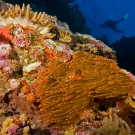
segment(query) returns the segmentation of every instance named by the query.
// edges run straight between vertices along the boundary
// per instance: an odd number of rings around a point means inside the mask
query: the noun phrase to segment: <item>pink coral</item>
[[[19,126],[15,124],[9,128],[8,131],[8,135],[14,135],[19,127]]]
[[[13,71],[11,67],[9,66],[4,66],[3,68],[3,72],[9,74],[7,75],[12,75],[13,73]]]
[[[9,55],[11,51],[12,48],[11,48],[10,44],[1,44],[0,47],[0,59],[6,59]]]
[[[20,81],[17,79],[10,79],[9,81],[10,87],[12,90],[17,89],[18,89],[18,88],[20,85]]]
[[[7,60],[0,60],[0,68],[2,68],[6,66],[8,66],[8,64]]]

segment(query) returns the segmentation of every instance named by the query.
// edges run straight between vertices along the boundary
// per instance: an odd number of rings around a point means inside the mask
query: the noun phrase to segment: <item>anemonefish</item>
[[[81,79],[81,75],[82,71],[79,69],[76,70],[72,73],[71,78],[72,80],[76,81]]]

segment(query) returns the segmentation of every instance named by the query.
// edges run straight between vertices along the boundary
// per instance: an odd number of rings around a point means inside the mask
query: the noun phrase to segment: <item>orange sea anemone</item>
[[[35,90],[36,94],[39,99],[40,103],[40,111],[39,111],[41,118],[47,122],[51,123],[55,123],[59,127],[67,127],[75,122],[79,116],[88,106],[91,98],[126,98],[131,91],[134,87],[134,80],[131,80],[129,76],[120,69],[115,61],[101,56],[97,56],[93,54],[90,54],[86,52],[74,52],[73,59],[69,62],[63,62],[56,60],[51,61],[48,66],[48,67],[43,70],[39,73],[37,78],[35,82]]]

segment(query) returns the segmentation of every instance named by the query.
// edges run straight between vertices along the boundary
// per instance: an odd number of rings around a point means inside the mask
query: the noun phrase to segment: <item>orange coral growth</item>
[[[58,53],[58,52],[51,49],[47,47],[44,49],[45,55],[49,60],[54,60],[54,58],[64,61],[68,61],[68,57],[65,57],[67,56],[62,53]]]
[[[51,60],[53,60],[55,56],[54,57],[55,52],[47,47],[44,49],[46,57],[50,59]]]
[[[21,92],[25,94],[31,93],[30,92],[30,87],[28,86],[24,86],[21,88]]]
[[[26,95],[26,99],[30,102],[34,102],[36,98],[34,94],[32,93],[30,93]]]
[[[10,27],[6,26],[2,27],[0,27],[0,42],[3,42],[1,43],[5,42],[4,43],[10,41],[12,41],[13,38],[10,34]]]
[[[95,98],[124,98],[128,96],[134,86],[134,81],[130,79],[128,75],[123,72],[118,66],[116,62],[110,59],[85,52],[75,52],[71,61],[67,62],[61,62],[57,60],[54,60],[49,63],[48,67],[41,71],[39,73],[35,83],[36,88],[35,89],[36,94],[39,99],[40,103],[40,114],[41,118],[47,122],[56,124],[56,126],[63,127],[67,127],[75,122],[81,113],[88,107],[91,97]],[[75,81],[72,77],[75,72]],[[80,80],[76,78],[81,77]]]

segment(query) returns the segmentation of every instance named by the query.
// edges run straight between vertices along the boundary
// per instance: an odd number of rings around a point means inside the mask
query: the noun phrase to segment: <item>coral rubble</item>
[[[111,134],[116,135],[129,135],[135,131],[135,123],[128,117],[123,118],[123,112],[119,111],[123,109],[123,105],[126,104],[124,108],[131,108],[125,113],[133,118],[134,110],[130,109],[135,107],[134,99],[135,85],[135,77],[129,72],[120,68],[117,64],[114,50],[113,50],[102,42],[89,35],[84,35],[79,33],[73,34],[70,30],[67,24],[58,21],[56,17],[48,15],[45,12],[41,13],[34,12],[30,7],[30,5],[26,6],[23,4],[22,8],[18,5],[12,6],[8,9],[0,11],[0,94],[0,117],[1,135],[28,135],[39,134],[64,135],[71,134],[80,135],[82,134],[105,135]]]

